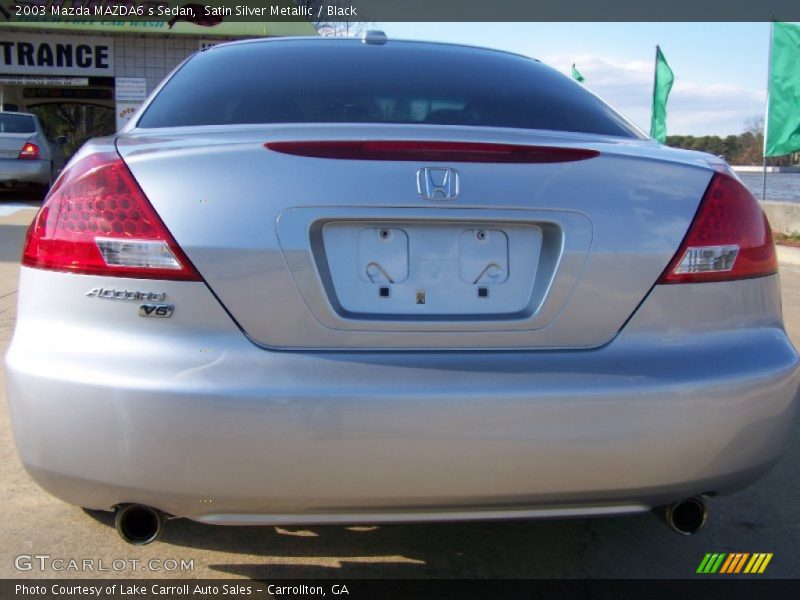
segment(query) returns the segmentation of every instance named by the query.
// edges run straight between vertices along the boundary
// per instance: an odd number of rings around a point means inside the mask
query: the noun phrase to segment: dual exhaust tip
[[[115,529],[124,541],[133,545],[145,545],[156,541],[162,534],[166,520],[165,514],[157,509],[148,506],[136,504],[127,504],[119,507],[115,514]]]
[[[147,545],[157,540],[162,533],[166,522],[166,516],[163,512],[148,506],[136,504],[128,504],[118,507],[115,516],[115,528],[122,539],[131,545]],[[665,519],[672,530],[683,535],[691,535],[697,532],[705,525],[708,515],[708,508],[704,496],[699,495],[663,507]]]
[[[706,523],[708,516],[708,509],[706,501],[703,496],[699,495],[675,503],[664,507],[664,513],[667,523],[673,531],[683,535],[692,535],[701,529]]]

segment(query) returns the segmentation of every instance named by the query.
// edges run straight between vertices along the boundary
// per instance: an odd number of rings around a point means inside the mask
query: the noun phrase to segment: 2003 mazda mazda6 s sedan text
[[[691,533],[705,521],[705,496],[738,490],[763,474],[778,460],[792,427],[800,378],[797,355],[783,328],[774,244],[761,208],[723,161],[710,155],[670,149],[651,141],[584,87],[536,61],[504,52],[451,45],[394,41],[372,32],[363,39],[283,39],[230,43],[197,53],[176,70],[120,134],[87,142],[60,177],[29,230],[22,261],[17,327],[6,359],[9,408],[20,458],[35,481],[62,500],[91,509],[117,510],[117,526],[127,540],[144,544],[159,534],[165,514],[215,524],[351,523],[626,514],[665,506],[674,529]]]

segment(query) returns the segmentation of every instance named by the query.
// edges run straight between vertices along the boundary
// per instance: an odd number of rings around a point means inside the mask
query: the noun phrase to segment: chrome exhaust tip
[[[705,525],[708,515],[708,510],[706,501],[703,496],[699,495],[694,497],[682,500],[673,504],[664,507],[666,520],[671,529],[676,532],[683,535],[691,535],[697,532]]]
[[[126,542],[133,545],[145,545],[153,542],[160,537],[166,520],[163,512],[148,506],[135,504],[129,504],[118,507],[115,514],[115,528],[122,539]]]

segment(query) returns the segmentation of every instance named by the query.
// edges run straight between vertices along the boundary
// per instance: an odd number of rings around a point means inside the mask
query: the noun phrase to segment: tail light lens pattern
[[[768,275],[777,272],[777,260],[771,229],[763,211],[747,188],[734,176],[718,171],[711,180],[697,213],[678,251],[659,281],[668,284],[734,280]]]
[[[113,153],[94,153],[83,158],[66,170],[57,181],[29,229],[21,262],[28,267],[77,273],[137,278],[199,281],[200,276],[168,231],[121,158]]]

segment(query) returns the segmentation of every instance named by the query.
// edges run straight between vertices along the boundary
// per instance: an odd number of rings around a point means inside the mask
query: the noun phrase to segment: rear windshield
[[[558,72],[535,61],[504,53],[463,47],[388,41],[387,45],[368,45],[356,40],[294,41],[243,44],[216,48],[197,54],[168,82],[137,123],[142,128],[209,125],[287,123],[386,123],[463,125],[555,130],[639,138],[639,134],[607,105]]]
[[[34,122],[32,117],[27,115],[7,114],[0,113],[0,133],[33,133],[35,130]]]

